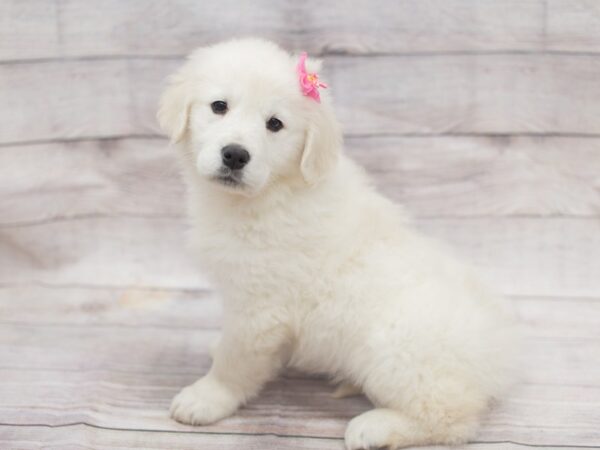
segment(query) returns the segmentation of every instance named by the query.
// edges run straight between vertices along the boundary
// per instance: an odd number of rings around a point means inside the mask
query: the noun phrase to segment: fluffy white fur
[[[400,208],[376,192],[361,168],[342,153],[340,131],[325,91],[321,104],[301,94],[295,70],[297,59],[270,42],[246,38],[198,49],[172,78],[161,102],[158,119],[179,150],[189,191],[189,210],[193,221],[192,242],[213,282],[223,296],[225,316],[222,338],[215,349],[210,372],[174,397],[170,415],[182,423],[205,425],[231,415],[286,365],[314,373],[326,373],[345,385],[339,394],[363,391],[376,407],[350,421],[345,435],[347,449],[441,443],[461,443],[472,437],[489,401],[501,393],[511,379],[515,330],[499,299],[486,290],[468,268],[410,226]],[[227,185],[214,178],[222,172],[221,147],[233,143],[244,146],[251,156],[238,186]],[[265,122],[274,115],[284,123],[284,129],[275,133],[266,129]],[[228,101],[229,109],[225,115],[214,114],[209,105],[216,100]]]

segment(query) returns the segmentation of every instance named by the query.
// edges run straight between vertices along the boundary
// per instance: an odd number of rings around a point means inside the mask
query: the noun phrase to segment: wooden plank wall
[[[473,449],[582,446],[600,448],[600,21],[600,2],[592,0],[461,0],[241,1],[1,0],[0,5],[0,448],[181,448],[342,448],[343,427],[349,418],[368,407],[364,399],[330,400],[325,383],[291,374],[272,384],[263,396],[233,418],[203,430],[170,423],[165,413],[172,394],[208,367],[207,345],[219,326],[219,303],[184,249],[183,191],[173,159],[153,118],[164,79],[194,47],[234,36],[257,35],[272,39],[292,50],[306,50],[325,59],[324,77],[331,85],[345,133],[347,151],[367,167],[385,193],[408,207],[420,228],[453,244],[509,297],[528,329],[524,382],[488,419]]]

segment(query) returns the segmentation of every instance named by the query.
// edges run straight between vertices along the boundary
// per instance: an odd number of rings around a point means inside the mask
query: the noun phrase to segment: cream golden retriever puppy
[[[350,421],[345,436],[347,449],[441,443],[461,443],[471,438],[490,400],[500,394],[510,381],[515,330],[497,297],[489,293],[468,268],[410,226],[400,208],[376,192],[363,170],[343,154],[341,133],[328,98],[316,74],[305,68],[305,55],[292,56],[274,44],[257,39],[241,39],[197,49],[171,79],[161,101],[157,119],[179,151],[189,192],[189,210],[193,223],[192,242],[224,302],[224,332],[213,353],[213,363],[209,373],[181,391],[172,402],[171,416],[179,422],[203,426],[231,415],[285,366],[313,373],[325,373],[343,384],[343,392],[360,390],[376,407]]]

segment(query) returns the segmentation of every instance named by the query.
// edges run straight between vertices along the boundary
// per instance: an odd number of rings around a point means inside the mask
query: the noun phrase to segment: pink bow
[[[304,95],[310,97],[316,101],[320,102],[319,88],[327,88],[326,84],[319,81],[318,75],[315,73],[308,73],[306,70],[306,63],[307,53],[302,51],[297,67],[297,69],[301,90]]]

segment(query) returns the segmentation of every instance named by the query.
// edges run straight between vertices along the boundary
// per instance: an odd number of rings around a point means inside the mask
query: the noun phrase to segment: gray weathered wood
[[[128,69],[129,63],[125,61],[113,61],[109,62],[98,62],[22,64],[0,66],[0,100],[2,104],[0,111],[0,142],[74,137],[90,135],[104,136],[132,133],[138,123],[134,120],[135,106],[130,82],[132,75]]]
[[[600,76],[600,58],[584,55],[483,55],[474,57],[465,55],[426,55],[406,57],[364,57],[348,58],[336,56],[327,58],[324,77],[332,86],[338,113],[347,133],[353,135],[380,133],[391,134],[492,133],[600,134]],[[156,105],[166,77],[179,65],[179,60],[100,60],[0,65],[0,143],[87,137],[106,137],[133,134],[159,133],[155,117]]]
[[[49,56],[56,57],[60,56],[59,45],[59,36],[57,10],[57,1],[35,0],[10,0],[0,2],[0,60],[20,60],[45,57]]]
[[[269,385],[263,393],[235,416],[212,426],[200,429],[176,424],[167,418],[166,411],[171,397],[179,388],[207,370],[209,363],[207,349],[217,333],[211,329],[180,327],[165,328],[139,324],[136,316],[156,313],[150,303],[143,303],[138,310],[123,306],[131,327],[108,323],[93,325],[33,324],[29,326],[0,324],[0,376],[3,381],[0,385],[0,422],[11,424],[45,424],[57,427],[72,423],[88,423],[98,427],[122,430],[149,430],[227,433],[273,433],[286,435],[340,438],[348,419],[369,407],[362,398],[335,400],[329,397],[331,389],[325,382],[296,375],[281,378]],[[599,325],[598,302],[576,302],[561,311],[563,321],[548,321],[549,308],[564,301],[537,299],[516,299],[515,304],[523,317],[522,301],[526,302],[526,329],[528,338],[523,357],[523,380],[504,401],[488,414],[477,441],[511,441],[552,445],[595,445],[600,437],[597,427],[597,411],[600,404],[599,367],[594,363],[600,355],[597,332],[593,338],[585,330]],[[199,312],[187,298],[179,311],[180,318]],[[578,335],[564,336],[564,326],[581,329]]]
[[[199,1],[3,0],[0,4],[0,449],[257,449],[343,449],[343,431],[348,419],[370,407],[364,398],[332,400],[327,382],[295,373],[284,374],[234,417],[207,428],[184,427],[167,419],[170,397],[209,368],[208,348],[218,335],[222,315],[219,300],[185,248],[182,187],[174,159],[155,123],[156,104],[164,79],[193,47],[237,35],[257,35],[273,39],[288,48],[326,56],[324,78],[330,83],[347,137],[347,151],[373,174],[376,185],[415,214],[417,227],[450,243],[509,297],[525,330],[520,383],[485,419],[476,443],[461,448],[484,450],[529,448],[600,448],[600,115],[600,2],[593,0],[352,0],[348,2]]]
[[[178,218],[97,217],[82,218],[30,225],[17,225],[0,229],[0,283],[7,284],[39,282],[61,285],[79,284],[121,287],[126,286],[143,286],[189,288],[195,289],[207,287],[206,281],[199,270],[194,267],[191,256],[185,250],[185,223]],[[461,218],[420,219],[416,222],[419,229],[452,245],[463,258],[471,262],[503,292],[509,294],[566,296],[596,296],[600,291],[600,259],[592,257],[600,252],[600,238],[598,218],[559,218],[548,220],[526,217],[509,218],[478,217]]]
[[[419,217],[505,216],[518,215],[541,216],[574,215],[586,217],[600,217],[600,138],[522,137],[386,137],[351,137],[346,140],[347,151],[370,172],[374,181],[384,193],[405,206],[409,212]],[[128,215],[179,216],[184,214],[184,192],[174,154],[164,139],[119,139],[4,147],[0,153],[0,225],[27,223],[93,215]]]
[[[600,47],[600,2],[593,0],[547,0],[546,48],[563,51],[597,52]]]
[[[354,0],[341,6],[337,3],[312,0],[301,2],[277,2],[262,0],[249,3],[229,0],[213,5],[189,0],[165,2],[155,0],[140,2],[105,1],[100,5],[94,1],[60,0],[5,0],[0,11],[9,27],[0,36],[0,59],[17,60],[22,59],[117,55],[183,55],[197,46],[234,36],[257,35],[275,40],[289,47],[318,52],[376,53],[465,51],[542,50],[544,41],[544,4],[543,0],[513,1],[503,4],[490,0],[479,1],[475,8],[466,0],[432,0],[417,2],[397,2],[386,0]]]
[[[217,295],[211,290],[154,289],[143,287],[109,288],[80,286],[62,287],[31,284],[7,287],[0,287],[0,324],[31,324],[90,326],[142,326],[168,328],[218,329],[221,322],[221,305]],[[15,302],[14,298],[20,298],[19,302]]]
[[[339,52],[355,54],[384,53],[537,51],[557,50],[597,52],[600,39],[598,5],[594,0],[548,1],[538,0],[497,2],[493,0],[429,0],[425,1],[353,0],[340,7],[337,3],[312,0],[301,2],[277,2],[263,0],[247,3],[233,0],[221,1],[218,6],[187,0],[164,2],[157,0],[139,2],[105,1],[100,5],[92,1],[62,0],[5,0],[0,7],[0,17],[5,18],[0,33],[0,60],[127,55],[183,55],[197,46],[236,36],[256,35],[275,40],[288,47],[318,53]]]
[[[0,444],[15,446],[20,450],[37,450],[49,448],[58,448],[62,450],[79,450],[138,449],[169,449],[167,450],[198,448],[205,450],[236,450],[243,449],[262,450],[270,448],[281,450],[296,450],[300,449],[315,450],[341,450],[345,448],[341,438],[335,439],[312,437],[285,436],[280,434],[264,435],[204,434],[199,431],[174,433],[165,431],[146,432],[137,430],[103,429],[93,428],[82,423],[59,428],[3,426],[0,430]],[[419,447],[420,450],[453,450],[457,449],[480,450],[493,450],[499,448],[503,450],[520,450],[529,447],[525,444],[502,441],[482,443],[472,443],[458,447],[436,446]],[[565,450],[563,446],[543,445],[546,450]],[[568,448],[579,448],[574,445]]]
[[[110,218],[97,218],[91,217],[27,226],[0,229],[0,283],[25,283],[37,281],[56,284],[85,284],[115,286],[149,286],[195,288],[207,286],[200,271],[196,269],[185,249],[185,225],[180,218],[155,218],[149,219],[132,217]]]
[[[5,324],[24,325],[64,325],[98,327],[111,326],[153,327],[177,329],[199,329],[218,330],[221,324],[221,303],[216,293],[211,290],[190,290],[138,287],[112,288],[81,286],[62,287],[39,284],[28,284],[5,287],[0,287],[0,326]],[[593,301],[589,307],[593,309]]]
[[[41,285],[0,286],[0,325],[32,325],[96,327],[100,329],[113,326],[128,326],[171,329],[195,329],[218,330],[221,324],[221,305],[218,294],[211,290],[154,289],[141,287],[112,288],[77,286],[66,287]],[[578,298],[517,296],[507,298],[519,319],[527,328],[531,336],[539,338],[589,338],[600,339],[600,297]]]
[[[108,140],[50,143],[2,148],[0,154],[0,224],[21,223],[95,215],[125,215],[182,216],[184,208],[184,190],[174,152],[165,139]]]
[[[177,383],[191,382],[200,374],[205,373],[210,365],[209,348],[219,336],[219,330],[211,328],[172,327],[145,325],[134,325],[132,320],[131,326],[104,324],[87,325],[15,324],[4,323],[0,328],[2,369],[29,372],[57,372],[58,377],[73,372],[82,376],[95,377],[104,374],[135,377],[152,375],[172,380],[174,390]],[[521,350],[524,360],[521,369],[521,385],[537,384],[558,387],[576,387],[597,386],[600,375],[600,367],[597,362],[600,355],[600,345],[595,337],[553,337],[547,335],[558,335],[558,331],[547,331],[528,328],[526,345]],[[565,316],[566,321],[576,324],[583,322],[579,317],[590,309],[578,310],[575,302]],[[12,392],[12,396],[26,395],[24,392]],[[538,310],[549,308],[548,304],[541,304]],[[89,414],[87,410],[77,410],[78,414]],[[130,314],[144,314],[143,309]],[[597,417],[593,415],[587,418],[593,420]]]
[[[190,449],[213,450],[238,450],[242,449],[263,450],[267,449],[296,450],[300,449],[315,450],[344,450],[343,440],[314,437],[286,436],[279,434],[254,434],[204,433],[200,430],[179,432],[155,430],[151,431],[97,428],[84,424],[74,424],[58,428],[52,428],[41,426],[30,426],[24,427],[0,425],[0,446],[7,449],[30,450],[55,449],[60,450],[118,450],[132,449],[149,450],[153,449],[168,450],[186,450]],[[469,450],[493,450],[494,446],[480,445],[469,445]],[[506,449],[516,450],[521,447],[510,446]],[[435,450],[441,450],[438,446]]]
[[[491,279],[492,285],[501,287],[503,293],[510,294],[561,296],[595,296],[600,290],[600,260],[592,256],[598,254],[600,242],[600,225],[598,219],[566,219],[542,220],[527,218],[501,219],[485,217],[471,220],[451,219],[418,221],[420,229],[451,244],[463,258],[473,263],[480,271]]]

